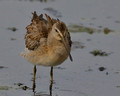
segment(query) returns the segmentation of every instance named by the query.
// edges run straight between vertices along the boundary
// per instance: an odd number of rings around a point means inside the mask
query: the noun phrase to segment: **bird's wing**
[[[33,14],[33,17],[31,21],[31,24],[26,27],[27,31],[25,37],[25,42],[26,48],[30,49],[28,50],[34,50],[36,49],[40,46],[41,42],[42,37],[43,38],[47,38],[48,34],[48,32],[47,21],[44,19],[42,13],[39,17],[36,13],[35,11]]]
[[[45,44],[47,42],[47,38],[50,31],[51,31],[52,27],[54,24],[55,23],[59,21],[59,19],[54,19],[49,16],[46,14],[45,15],[47,20],[46,21],[43,17],[43,15],[42,13],[39,17],[36,13],[35,11],[33,14],[33,16],[31,22],[31,24],[26,27],[27,31],[25,37],[25,42],[26,48],[28,48],[30,50],[34,50],[38,48],[41,44],[41,43]]]
[[[59,21],[59,19],[54,19],[49,16],[46,14],[45,14],[47,21],[48,30],[50,30],[52,29],[52,27],[55,23]],[[51,31],[49,31],[49,32],[50,32]]]

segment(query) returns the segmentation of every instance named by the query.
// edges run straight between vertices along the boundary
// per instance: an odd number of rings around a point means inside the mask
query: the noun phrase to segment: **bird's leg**
[[[50,73],[51,79],[51,83],[53,83],[53,67],[52,65]]]
[[[36,87],[35,82],[36,73],[37,69],[36,71],[36,66],[35,64],[33,71],[33,92],[34,92]]]
[[[50,74],[51,78],[51,82],[49,87],[50,95],[51,96],[52,96],[52,92],[53,80],[53,65],[51,68]]]
[[[52,96],[52,90],[53,82],[51,81],[49,88],[50,96]]]

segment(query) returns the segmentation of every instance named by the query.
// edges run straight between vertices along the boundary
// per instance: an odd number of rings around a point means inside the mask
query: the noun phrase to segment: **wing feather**
[[[28,50],[33,50],[37,49],[40,45],[40,42],[41,38],[47,38],[48,34],[47,21],[44,19],[42,13],[39,17],[36,13],[35,11],[33,14],[33,17],[31,21],[32,23],[26,27],[27,31],[25,37],[25,42],[26,48],[30,49]]]
[[[25,42],[26,48],[28,48],[30,50],[34,50],[38,48],[41,44],[46,44],[48,35],[51,30],[53,25],[57,22],[61,20],[57,19],[54,19],[49,16],[46,14],[45,15],[47,20],[46,21],[43,17],[43,15],[42,13],[39,17],[36,13],[35,11],[33,14],[32,12],[33,16],[31,22],[31,24],[26,27],[27,31],[25,37]]]

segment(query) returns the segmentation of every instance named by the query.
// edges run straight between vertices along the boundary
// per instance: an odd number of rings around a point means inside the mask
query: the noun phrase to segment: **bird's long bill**
[[[69,50],[67,46],[64,38],[61,32],[59,32],[59,33],[61,37],[66,50],[69,57],[72,62],[73,60]]]
[[[71,61],[73,61],[72,57],[69,50],[68,49],[68,48],[65,42],[64,38],[62,38],[62,40],[66,50]]]

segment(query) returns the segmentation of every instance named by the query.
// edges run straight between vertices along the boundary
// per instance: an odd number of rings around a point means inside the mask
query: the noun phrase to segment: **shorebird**
[[[35,80],[36,70],[36,65],[50,66],[51,68],[50,74],[51,78],[51,82],[53,82],[53,66],[55,66],[59,65],[66,60],[69,55],[71,61],[73,60],[71,54],[70,55],[72,41],[71,40],[70,33],[69,33],[67,28],[64,22],[63,22],[58,19],[54,19],[49,16],[46,14],[45,13],[46,19],[43,18],[43,14],[42,14],[38,16],[35,11],[33,14],[33,16],[31,22],[31,24],[26,27],[27,31],[25,37],[25,43],[26,47],[24,52],[21,53],[21,57],[22,55],[26,60],[34,65],[33,74],[34,75],[33,79]]]

